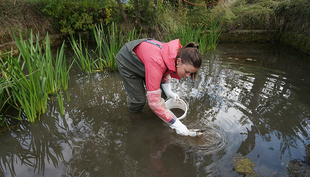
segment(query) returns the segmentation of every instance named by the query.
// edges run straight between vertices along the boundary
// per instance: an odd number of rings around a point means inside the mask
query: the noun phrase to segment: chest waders
[[[128,104],[129,102],[129,113],[136,113],[143,109],[143,108],[146,103],[146,99],[145,80],[145,68],[142,62],[132,50],[143,41],[151,43],[160,48],[163,47],[158,44],[147,39],[139,39],[127,43],[122,47],[116,56],[117,66],[119,71],[122,76],[125,88],[129,99]]]

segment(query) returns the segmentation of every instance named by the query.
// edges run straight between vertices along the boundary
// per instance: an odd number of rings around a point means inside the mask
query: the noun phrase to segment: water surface
[[[250,159],[256,165],[252,168],[257,176],[287,176],[297,174],[301,176],[309,175],[309,159],[310,78],[310,59],[309,55],[289,47],[276,44],[219,44],[215,52],[209,52],[204,58],[202,67],[199,71],[198,80],[194,82],[188,79],[172,80],[172,89],[189,104],[187,116],[181,121],[191,129],[204,129],[208,132],[204,139],[183,137],[176,134],[168,127],[146,106],[140,114],[130,115],[127,109],[127,98],[120,74],[116,73],[98,73],[91,76],[83,73],[76,68],[72,68],[69,89],[70,101],[65,97],[65,116],[60,115],[56,98],[49,101],[47,114],[41,115],[41,120],[33,124],[24,123],[5,133],[0,139],[0,176],[121,176],[190,176],[245,176],[236,169],[234,162],[236,155]]]

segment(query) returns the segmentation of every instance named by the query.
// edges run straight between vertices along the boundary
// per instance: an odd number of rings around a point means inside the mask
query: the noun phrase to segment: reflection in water
[[[249,159],[255,164],[254,170],[256,175],[265,176],[284,176],[295,173],[296,168],[302,174],[308,174],[309,168],[308,158],[310,103],[310,68],[309,55],[302,54],[284,46],[261,44],[220,44],[214,53],[210,52],[206,56],[196,82],[186,79],[179,81],[173,80],[173,88],[189,105],[187,116],[181,121],[191,129],[209,129],[208,141],[178,136],[168,127],[163,125],[161,120],[146,106],[140,114],[132,115],[128,113],[127,96],[119,73],[103,73],[92,75],[82,74],[77,68],[73,68],[70,73],[70,85],[68,90],[71,102],[64,100],[65,116],[59,116],[57,101],[50,100],[48,113],[41,117],[41,121],[34,124],[25,124],[5,133],[1,138],[0,145],[0,176],[184,176],[243,176],[234,169],[233,156],[237,154]]]
[[[138,176],[197,176],[205,172],[198,172],[196,164],[211,164],[226,153],[222,150],[227,146],[227,141],[223,132],[215,127],[210,126],[204,128],[206,131],[204,135],[206,137],[184,137],[176,134],[172,129],[162,124],[164,123],[149,109],[145,107],[144,112],[137,114],[131,114],[131,123],[128,129],[126,145],[126,153],[134,160],[136,165],[134,174]],[[217,153],[216,157],[212,156]],[[216,168],[212,170],[217,170]]]
[[[131,117],[131,123],[128,129],[128,132],[126,152],[129,156],[135,160],[136,164],[136,170],[135,175],[140,176],[196,176],[196,171],[194,166],[188,165],[184,162],[186,158],[186,153],[184,148],[176,144],[172,140],[169,135],[174,133],[168,126],[164,126],[161,120],[157,118],[155,114],[150,112],[142,116],[143,118],[142,120],[136,117]],[[149,116],[151,113],[152,117]]]
[[[309,135],[309,126],[308,122],[309,114],[309,78],[304,77],[309,75],[309,66],[308,55],[301,56],[297,57],[289,53],[273,52],[278,50],[263,49],[264,53],[260,51],[260,45],[250,46],[240,44],[244,49],[221,45],[218,49],[222,52],[207,55],[208,60],[204,64],[200,72],[198,84],[187,82],[185,86],[183,82],[175,82],[175,87],[183,86],[186,90],[178,90],[184,97],[189,98],[188,102],[191,107],[189,114],[193,117],[194,121],[190,122],[193,126],[205,126],[214,122],[229,132],[237,132],[234,136],[232,134],[230,140],[240,137],[237,133],[242,133],[241,138],[246,138],[240,145],[236,153],[240,153],[246,155],[253,151],[257,141],[270,142],[281,141],[281,145],[270,144],[269,150],[273,151],[279,148],[280,156],[280,160],[286,160],[283,155],[290,158],[293,156],[292,152],[299,148],[304,148]],[[274,160],[261,159],[261,153],[265,154],[267,153],[256,150],[255,155],[257,162],[262,162],[269,163]],[[279,165],[275,168],[284,168]],[[255,138],[259,136],[259,141]]]
[[[1,149],[0,154],[0,168],[2,172],[7,171],[4,175],[19,176],[25,176],[14,166],[21,165],[25,165],[32,168],[34,173],[36,173],[40,176],[44,174],[46,168],[46,164],[52,164],[56,169],[63,158],[62,149],[62,144],[67,142],[65,134],[62,130],[62,128],[57,120],[58,119],[45,119],[44,116],[40,118],[43,120],[32,124],[25,123],[18,129],[12,130],[1,137],[0,145]]]
[[[70,125],[71,129],[68,133],[68,138],[70,139],[72,148],[72,155],[70,159],[64,163],[64,170],[67,176],[124,176],[125,172],[124,169],[118,168],[125,165],[124,157],[124,146],[123,142],[125,137],[126,132],[125,130],[129,122],[127,109],[126,98],[120,75],[114,74],[97,74],[92,77],[82,76],[77,75],[73,82],[77,82],[69,89],[71,102],[68,106],[68,116],[72,121]]]

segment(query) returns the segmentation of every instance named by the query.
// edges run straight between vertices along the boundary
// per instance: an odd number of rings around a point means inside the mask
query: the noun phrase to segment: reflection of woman
[[[134,176],[196,176],[196,167],[191,164],[193,163],[184,163],[185,159],[185,152],[182,146],[174,144],[172,139],[170,139],[170,135],[174,134],[169,134],[170,130],[168,127],[162,125],[161,121],[157,119],[152,119],[157,115],[153,114],[150,119],[146,118],[142,120],[140,120],[133,118],[131,120],[131,124],[128,128],[128,131],[126,139],[126,155],[132,158],[137,166],[132,173],[137,174]]]
[[[184,167],[183,163],[185,159],[185,154],[183,149],[179,146],[173,144],[169,144],[171,143],[171,141],[163,139],[159,139],[159,140],[153,142],[150,149],[150,168],[152,171],[151,175],[156,176],[177,176],[175,175],[181,172],[183,173],[184,172],[179,170],[183,167]]]
[[[189,134],[187,127],[183,124],[169,111],[165,107],[164,101],[161,97],[161,86],[167,96],[176,99],[180,96],[171,91],[170,77],[178,79],[191,76],[195,78],[197,70],[201,67],[202,57],[197,45],[194,43],[190,43],[182,47],[178,39],[165,43],[150,39],[139,39],[125,44],[116,56],[117,64],[119,70],[122,76],[127,94],[129,98],[129,111],[132,113],[138,113],[144,106],[146,102],[146,96],[147,94],[148,103],[153,112],[155,113],[172,128],[175,129],[178,134],[185,135]],[[145,82],[147,93],[145,94],[144,82]]]

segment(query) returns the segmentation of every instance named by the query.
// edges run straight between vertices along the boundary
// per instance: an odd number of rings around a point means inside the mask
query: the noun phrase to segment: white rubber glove
[[[186,126],[182,123],[181,123],[179,119],[175,119],[177,120],[172,124],[168,125],[173,129],[175,129],[177,134],[185,136],[188,136],[190,132],[189,131]]]
[[[178,99],[179,99],[179,95],[173,92],[172,93],[171,86],[170,82],[166,82],[161,84],[163,90],[168,98],[173,98],[174,101]]]

